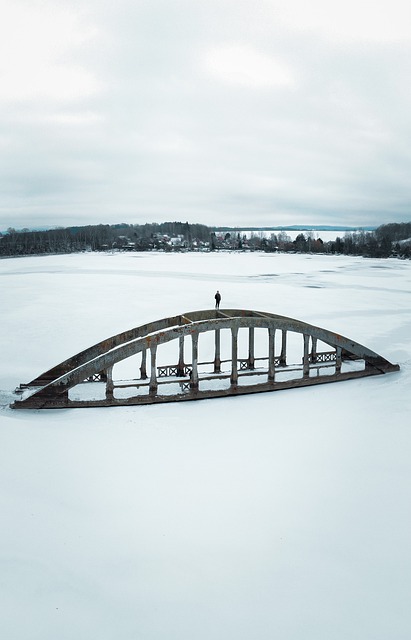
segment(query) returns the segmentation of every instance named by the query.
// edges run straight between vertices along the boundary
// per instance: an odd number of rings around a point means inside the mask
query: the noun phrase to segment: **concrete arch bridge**
[[[65,408],[134,405],[218,397],[284,389],[345,380],[397,371],[399,367],[359,343],[327,330],[287,317],[266,312],[234,309],[196,311],[155,321],[111,337],[73,356],[17,389],[21,397],[11,406],[16,409]]]

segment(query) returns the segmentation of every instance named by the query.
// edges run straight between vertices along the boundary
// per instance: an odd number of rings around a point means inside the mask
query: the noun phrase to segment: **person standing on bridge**
[[[219,307],[221,299],[221,295],[219,291],[217,289],[217,291],[214,297],[215,297],[215,308],[218,309],[219,309]]]

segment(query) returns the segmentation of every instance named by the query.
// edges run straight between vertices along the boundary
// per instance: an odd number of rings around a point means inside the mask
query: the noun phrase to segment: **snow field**
[[[162,639],[216,640],[220,638],[307,640],[360,638],[364,640],[406,639],[411,633],[410,462],[411,266],[408,262],[324,256],[248,254],[149,254],[90,254],[0,260],[0,278],[2,295],[0,387],[3,407],[0,413],[0,498],[3,522],[0,535],[0,634],[9,640]],[[165,316],[211,307],[217,287],[223,295],[222,307],[264,310],[300,319],[353,338],[401,366],[399,373],[310,388],[232,398],[152,406],[72,410],[14,412],[6,407],[13,388],[84,348],[118,332]]]

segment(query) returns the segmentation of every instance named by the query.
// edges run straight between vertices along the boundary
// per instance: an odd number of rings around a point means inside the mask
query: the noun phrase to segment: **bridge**
[[[155,321],[115,335],[73,356],[15,390],[21,397],[12,404],[13,409],[42,409],[136,405],[219,397],[277,390],[346,380],[398,371],[399,367],[366,347],[343,336],[307,323],[273,313],[236,309],[195,311]]]

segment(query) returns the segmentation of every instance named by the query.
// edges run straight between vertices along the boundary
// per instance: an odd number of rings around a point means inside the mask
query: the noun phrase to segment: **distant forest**
[[[261,230],[254,231],[248,236],[237,230],[219,231],[215,228],[200,224],[190,224],[186,222],[165,222],[139,225],[122,224],[79,226],[46,230],[35,230],[10,228],[4,233],[0,233],[0,257],[9,257],[29,255],[59,254],[89,251],[220,251],[224,250],[307,253],[340,254],[383,258],[388,257],[411,258],[411,222],[385,224],[372,231],[360,231],[348,232],[332,241],[323,242],[320,230],[301,232],[293,241],[286,231],[273,232],[269,235]]]

